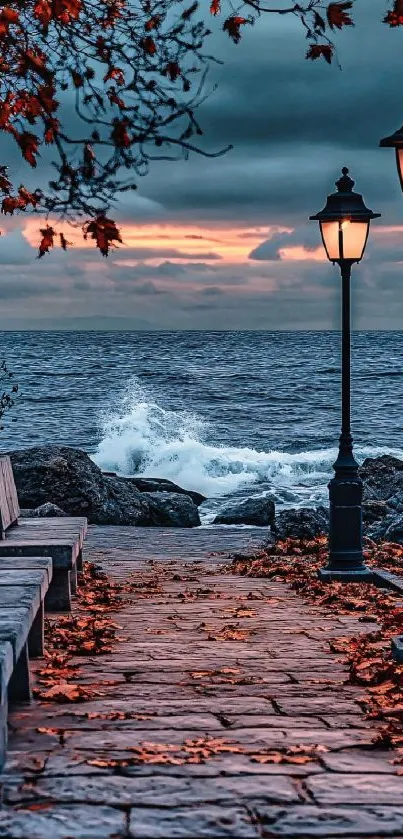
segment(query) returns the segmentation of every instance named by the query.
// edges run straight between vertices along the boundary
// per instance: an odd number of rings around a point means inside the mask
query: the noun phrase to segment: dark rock
[[[359,470],[359,474],[364,483],[364,500],[378,500],[387,502],[389,506],[391,500],[396,494],[403,493],[403,461],[389,455],[384,455],[374,458],[366,458]],[[396,503],[392,504],[396,508]]]
[[[149,502],[148,525],[154,524],[157,526],[184,527],[196,527],[201,524],[197,507],[193,501],[187,494],[162,492],[149,492],[147,495],[147,501]]]
[[[263,526],[272,525],[274,521],[275,511],[274,501],[269,497],[262,497],[258,498],[249,498],[237,504],[222,510],[214,519],[213,524],[248,524],[258,526]]]
[[[167,479],[152,478],[136,477],[116,476],[116,473],[104,473],[102,474],[119,477],[119,480],[127,482],[136,487],[141,493],[173,493],[186,495],[190,497],[197,506],[207,500],[205,496],[200,493],[190,490],[186,490],[177,485],[173,482]]]
[[[68,515],[60,507],[52,503],[48,502],[34,509],[34,517],[65,517]]]
[[[375,541],[380,541],[384,540],[389,541],[398,542],[403,544],[403,515],[398,515],[394,512],[389,511],[387,515],[371,524],[367,525],[364,529],[365,535]]]
[[[381,519],[386,516],[388,511],[387,507],[386,502],[382,501],[372,500],[363,501],[362,509],[363,513],[363,519],[364,523],[370,524]]]
[[[68,515],[79,516],[87,516],[90,523],[103,524],[146,526],[182,526],[189,527],[190,511],[188,507],[183,507],[184,525],[180,521],[180,512],[178,504],[174,504],[164,495],[164,499],[152,500],[149,493],[143,494],[134,486],[117,478],[105,476],[87,454],[79,450],[61,446],[45,446],[21,450],[10,453],[17,489],[21,506],[25,508],[37,508],[50,501],[65,511]],[[196,506],[194,519],[198,518]],[[193,504],[192,500],[187,498],[188,504]]]
[[[277,540],[290,537],[311,539],[323,533],[327,533],[329,525],[329,517],[328,510],[322,506],[315,509],[307,508],[295,508],[282,511],[276,515],[275,521],[271,528],[272,532]]]

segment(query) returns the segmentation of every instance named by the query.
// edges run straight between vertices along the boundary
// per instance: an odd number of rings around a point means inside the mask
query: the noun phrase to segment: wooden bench
[[[45,607],[47,611],[64,611],[71,609],[71,593],[76,591],[77,583],[77,569],[81,569],[83,544],[87,529],[87,519],[83,517],[43,518],[20,518],[20,508],[10,458],[4,455],[0,460],[0,561],[2,556],[27,558],[40,556],[52,558],[53,572],[52,582],[46,596]]]
[[[16,701],[29,701],[31,697],[29,658],[44,655],[44,601],[52,579],[52,562],[51,558],[35,557],[20,561],[14,557],[1,557],[0,562],[0,768],[4,762],[7,744],[7,727],[8,703]]]

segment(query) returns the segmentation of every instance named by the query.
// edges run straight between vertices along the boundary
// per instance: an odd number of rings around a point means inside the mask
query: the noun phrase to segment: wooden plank
[[[7,530],[11,523],[9,509],[6,494],[5,483],[4,479],[3,466],[3,458],[0,458],[0,519],[1,529],[3,533]]]
[[[4,460],[4,468],[6,480],[6,495],[9,507],[9,511],[12,524],[16,523],[20,514],[20,508],[18,498],[11,461],[9,456],[6,456]]]
[[[2,591],[3,587],[13,586],[14,587],[36,586],[40,592],[43,599],[49,587],[49,582],[47,572],[39,569],[26,570],[26,571],[18,569],[12,570],[8,569],[3,571],[0,567],[0,608],[2,601]]]
[[[8,641],[12,645],[14,656],[14,661],[16,662],[27,640],[32,621],[29,608],[15,608],[9,611],[5,611],[2,615],[0,611],[0,641]]]
[[[39,556],[47,556],[53,558],[53,569],[60,569],[64,568],[69,569],[75,564],[79,553],[79,545],[78,540],[65,539],[57,540],[48,539],[43,541],[33,538],[30,540],[26,539],[22,540],[9,538],[7,534],[7,539],[0,542],[0,556],[10,557],[15,556],[27,558],[31,556],[35,558]]]
[[[8,585],[0,584],[0,614],[6,614],[8,609],[23,608],[29,609],[31,617],[31,625],[43,599],[43,596],[39,585]]]
[[[0,571],[7,570],[25,570],[29,571],[33,569],[45,571],[49,582],[51,581],[53,573],[52,559],[47,557],[30,557],[24,558],[18,557],[0,556]]]
[[[87,533],[88,524],[87,519],[79,517],[57,518],[40,518],[42,517],[27,518],[21,517],[18,523],[18,534],[21,539],[22,534],[30,533],[34,528],[44,534],[52,533],[57,538],[66,534],[75,536],[79,539],[80,547],[82,547]]]

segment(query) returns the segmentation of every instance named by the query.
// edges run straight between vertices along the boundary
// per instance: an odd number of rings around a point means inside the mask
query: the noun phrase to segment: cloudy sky
[[[372,227],[365,258],[353,273],[354,326],[363,329],[403,329],[403,203],[392,150],[378,148],[379,139],[403,124],[401,80],[403,65],[403,29],[392,31],[380,22],[387,6],[382,0],[355,0],[356,29],[346,29],[337,36],[339,59],[344,69],[304,60],[306,44],[297,19],[269,15],[246,29],[241,43],[235,47],[217,25],[210,47],[226,62],[211,69],[210,84],[219,84],[198,114],[204,130],[203,148],[212,152],[232,143],[235,148],[223,158],[192,157],[189,161],[155,163],[148,176],[139,180],[138,192],[125,199],[114,214],[120,223],[124,244],[106,260],[78,235],[67,234],[75,245],[65,254],[59,249],[37,261],[38,219],[28,215],[0,220],[0,329],[318,329],[339,328],[339,273],[324,257],[316,224],[306,219],[322,207],[343,165],[347,165],[368,206],[383,215]],[[10,169],[13,177],[24,179],[24,167],[13,153]]]

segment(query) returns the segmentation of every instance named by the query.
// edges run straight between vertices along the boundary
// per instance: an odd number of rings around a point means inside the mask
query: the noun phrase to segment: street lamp
[[[354,181],[349,177],[348,169],[344,167],[340,178],[336,181],[337,191],[327,197],[327,203],[323,210],[309,219],[319,221],[323,243],[328,259],[340,266],[342,282],[342,423],[338,455],[334,466],[335,476],[329,483],[330,512],[329,557],[328,565],[318,573],[322,580],[358,581],[370,581],[373,573],[364,565],[362,545],[362,481],[358,474],[358,465],[353,455],[353,439],[351,435],[350,411],[350,281],[352,264],[361,260],[365,249],[371,220],[381,215],[366,208],[361,194],[353,192]]]
[[[379,147],[388,147],[395,148],[396,160],[397,168],[401,187],[403,191],[403,126],[393,134],[380,140]]]

